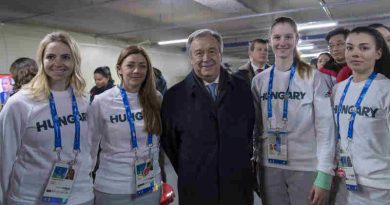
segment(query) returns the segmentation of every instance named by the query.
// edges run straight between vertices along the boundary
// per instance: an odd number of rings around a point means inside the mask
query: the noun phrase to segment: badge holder
[[[355,172],[353,167],[351,158],[349,154],[345,153],[340,153],[340,157],[339,164],[340,167],[344,173],[342,174],[345,176],[346,188],[350,191],[358,191],[358,186]]]
[[[47,184],[42,197],[42,202],[50,204],[65,204],[67,203],[72,190],[72,187],[74,183],[77,172],[74,166],[76,163],[77,151],[75,158],[71,161],[67,163],[61,160],[60,154],[60,150],[57,151],[58,161],[54,164]]]
[[[287,121],[283,120],[284,126],[283,124],[283,128],[279,128],[274,125],[273,120],[269,120],[268,139],[268,144],[267,148],[268,154],[268,162],[271,163],[276,164],[287,165],[288,161],[287,150],[287,128],[286,130],[287,125]],[[272,128],[272,127],[276,127],[277,128]]]
[[[155,182],[155,172],[153,164],[153,157],[151,157],[151,145],[149,148],[149,157],[145,160],[138,159],[137,154],[137,152],[135,152],[135,158],[136,156],[134,171],[135,169],[135,171],[136,193],[137,197],[143,196],[144,195],[158,190],[158,186]]]
[[[340,148],[340,157],[339,164],[342,170],[341,174],[345,176],[346,186],[348,190],[353,191],[358,191],[358,186],[355,172],[353,168],[353,164],[351,158],[352,160],[349,150],[350,144],[353,139],[354,123],[356,115],[357,110],[360,106],[362,101],[368,90],[371,84],[377,76],[377,72],[372,72],[365,83],[355,104],[350,111],[351,115],[349,121],[347,139],[348,137],[348,143],[345,154]],[[337,109],[336,120],[338,128],[338,141],[341,138],[340,133],[340,115],[342,107],[350,85],[354,77],[350,77],[347,82],[345,86],[338,105]]]

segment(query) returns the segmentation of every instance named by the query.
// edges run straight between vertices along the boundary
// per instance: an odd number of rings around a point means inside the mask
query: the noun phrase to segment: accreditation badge
[[[65,204],[67,203],[72,190],[72,187],[74,183],[77,172],[74,166],[72,166],[67,163],[58,162],[54,164],[54,165],[50,176],[42,197],[42,202],[50,204]]]
[[[142,196],[145,194],[158,190],[158,186],[155,182],[155,171],[153,165],[153,158],[149,158],[145,160],[136,160],[135,165],[135,173],[136,179],[135,177],[136,183],[136,190],[137,196]]]
[[[287,165],[288,161],[287,150],[288,152],[287,145],[287,132],[283,130],[273,129],[272,129],[268,131],[268,143],[267,147],[268,155],[268,163]]]
[[[343,173],[341,174],[345,176],[346,188],[350,191],[358,191],[358,186],[355,172],[353,166],[351,158],[349,154],[344,152],[345,153],[340,153],[339,167],[340,167],[343,172]]]

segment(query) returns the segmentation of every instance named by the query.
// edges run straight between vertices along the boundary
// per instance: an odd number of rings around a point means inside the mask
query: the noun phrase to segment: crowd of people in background
[[[261,197],[262,205],[334,205],[390,204],[390,68],[390,31],[385,25],[377,24],[351,29],[337,28],[329,32],[325,38],[329,49],[309,64],[302,59],[297,49],[299,34],[296,22],[287,16],[274,19],[269,32],[269,39],[253,39],[248,46],[249,61],[232,73],[225,70],[222,61],[224,45],[222,36],[216,31],[208,29],[198,29],[188,36],[187,50],[192,70],[184,79],[169,89],[161,71],[153,66],[146,49],[136,45],[130,45],[121,50],[114,69],[121,80],[115,85],[109,66],[96,67],[93,76],[96,85],[87,93],[81,66],[81,57],[77,42],[66,32],[50,32],[41,41],[37,50],[37,63],[29,58],[18,58],[10,67],[11,78],[3,78],[2,83],[0,122],[0,205],[22,204],[123,205],[127,204],[148,205],[159,205],[166,180],[164,151],[178,176],[179,203],[185,205],[234,204],[253,205],[254,191]],[[268,49],[273,50],[274,62],[268,65]]]

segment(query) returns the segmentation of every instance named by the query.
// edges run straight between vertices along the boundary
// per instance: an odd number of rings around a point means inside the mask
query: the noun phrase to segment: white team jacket
[[[296,70],[288,95],[290,95],[288,111],[288,132],[287,136],[288,144],[288,165],[281,165],[268,163],[268,158],[267,147],[268,143],[267,132],[269,128],[268,123],[267,111],[268,87],[270,73],[271,69],[267,69],[255,77],[252,82],[252,90],[254,97],[257,112],[255,134],[256,137],[260,138],[259,143],[262,148],[260,152],[260,161],[264,166],[291,170],[304,171],[314,171],[318,170],[333,175],[335,152],[335,129],[330,100],[329,90],[319,72],[314,69],[309,78],[302,79]],[[283,104],[283,97],[287,88],[290,74],[290,71],[283,72],[275,69],[273,84],[272,103],[273,114],[278,124],[282,122]]]
[[[361,103],[361,109],[357,109],[357,114],[355,120],[353,132],[353,140],[350,144],[350,149],[352,161],[357,177],[357,183],[371,187],[383,189],[390,189],[390,89],[390,80],[379,73],[375,80],[373,81]],[[350,114],[357,100],[366,81],[355,83],[352,80],[343,104],[342,111],[340,114],[340,122],[341,148],[346,150],[348,143],[347,138]],[[348,80],[339,83],[334,87],[332,99],[334,108],[335,118],[336,118],[337,107],[340,101],[341,96]]]
[[[131,137],[129,124],[127,120],[126,114],[119,88],[116,86],[96,96],[88,111],[89,118],[89,124],[90,134],[93,139],[92,155],[95,163],[98,147],[100,142],[101,149],[100,158],[100,164],[97,172],[94,186],[98,191],[111,194],[135,194],[135,174],[134,170],[135,156],[135,152],[131,148]],[[139,148],[137,152],[137,156],[142,159],[148,156],[147,137],[148,133],[144,132],[144,123],[141,109],[138,98],[138,93],[127,93],[128,98],[135,121],[136,134]],[[153,135],[153,146],[151,151],[156,177],[156,181],[160,186],[161,182],[160,168],[158,163],[159,157],[159,136]]]
[[[57,156],[54,150],[54,130],[48,100],[38,102],[33,100],[28,94],[28,90],[21,90],[10,98],[0,114],[0,182],[1,186],[0,193],[0,204],[4,204],[7,198],[9,204],[39,204],[41,199],[42,194],[47,182],[54,163],[57,161]],[[81,133],[80,145],[81,151],[78,156],[76,167],[78,170],[76,178],[68,204],[80,204],[94,199],[92,181],[89,175],[91,170],[92,162],[90,151],[91,141],[87,133],[87,117],[88,97],[77,98],[78,107],[81,119],[80,123]],[[52,91],[56,105],[57,112],[60,119],[63,151],[61,155],[63,160],[68,161],[74,159],[73,149],[73,145],[75,129],[72,111],[72,104],[69,90],[60,92]]]

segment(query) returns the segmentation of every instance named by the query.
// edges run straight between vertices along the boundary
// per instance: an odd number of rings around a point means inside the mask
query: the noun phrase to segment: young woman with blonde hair
[[[40,43],[37,53],[37,58],[39,70],[36,76],[16,94],[10,98],[0,115],[0,204],[79,204],[88,205],[93,204],[94,195],[92,189],[92,181],[89,175],[91,170],[92,160],[90,154],[90,140],[87,134],[87,122],[86,115],[88,104],[88,99],[84,94],[85,82],[81,75],[80,65],[81,61],[77,44],[71,36],[64,32],[54,32],[46,35]]]

